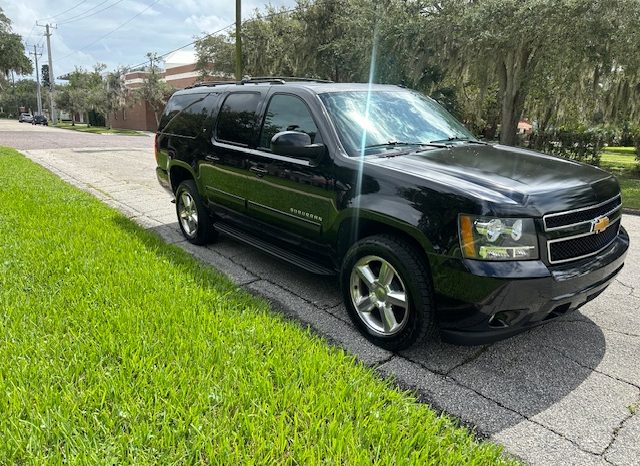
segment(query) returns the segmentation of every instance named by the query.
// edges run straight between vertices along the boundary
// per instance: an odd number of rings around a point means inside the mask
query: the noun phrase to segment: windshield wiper
[[[446,139],[445,139],[430,141],[430,143],[445,143],[460,142],[464,142],[472,144],[488,145],[488,143],[466,137],[451,136]]]
[[[393,147],[416,146],[425,146],[442,148],[446,148],[446,144],[438,143],[440,141],[422,142],[408,142],[394,141],[390,141],[386,143],[368,145],[363,148],[367,149],[371,148],[388,147],[393,148]]]

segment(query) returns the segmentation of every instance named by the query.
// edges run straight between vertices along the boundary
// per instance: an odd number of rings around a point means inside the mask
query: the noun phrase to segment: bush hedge
[[[528,141],[527,147],[549,154],[558,156],[598,166],[600,162],[600,152],[607,138],[601,131],[581,128],[572,129],[560,128],[542,132],[536,132],[532,133]]]

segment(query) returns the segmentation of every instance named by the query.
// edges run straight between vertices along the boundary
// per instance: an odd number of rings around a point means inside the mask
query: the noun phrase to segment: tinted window
[[[312,143],[316,142],[320,143],[316,126],[309,110],[305,103],[300,98],[289,95],[274,95],[270,101],[266,114],[261,134],[260,142],[260,146],[266,148],[270,147],[270,141],[275,134],[282,131],[297,131],[306,133],[311,137]]]
[[[166,131],[185,136],[195,137],[203,133],[203,129],[211,128],[212,124],[209,117],[216,100],[217,95],[211,95],[197,94],[192,97],[198,99],[182,110],[180,114],[175,117]]]
[[[245,145],[249,145],[255,140],[256,124],[256,111],[262,96],[257,93],[235,93],[229,95],[226,99],[218,115],[217,132],[217,139]]]
[[[196,99],[200,99],[203,95],[173,95],[168,102],[166,106],[160,121],[159,128],[160,131],[164,130],[165,126],[171,121],[171,119],[192,102]]]

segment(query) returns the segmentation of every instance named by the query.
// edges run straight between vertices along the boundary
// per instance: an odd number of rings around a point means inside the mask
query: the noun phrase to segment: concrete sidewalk
[[[135,221],[221,271],[241,287],[271,300],[279,310],[301,322],[309,325],[332,342],[343,347],[383,374],[394,377],[400,386],[413,389],[423,401],[454,416],[531,464],[593,464],[640,465],[640,388],[640,217],[624,216],[623,223],[633,239],[626,265],[618,279],[603,295],[577,312],[505,341],[481,347],[461,347],[437,343],[426,343],[400,354],[394,354],[371,345],[354,330],[342,305],[335,280],[312,275],[225,237],[206,248],[193,246],[183,240],[176,223],[174,206],[155,180],[155,162],[151,148],[86,148],[23,150],[25,155],[72,184],[91,193]]]

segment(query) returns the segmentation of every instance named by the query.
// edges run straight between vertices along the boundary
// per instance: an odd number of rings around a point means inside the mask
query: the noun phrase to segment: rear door
[[[212,142],[202,160],[200,168],[201,178],[208,200],[216,207],[245,213],[246,209],[246,201],[248,193],[247,179],[251,176],[246,161],[247,151],[254,147],[257,139],[257,115],[263,99],[263,91],[258,90],[229,92],[224,98],[218,114],[215,129],[213,133]]]

